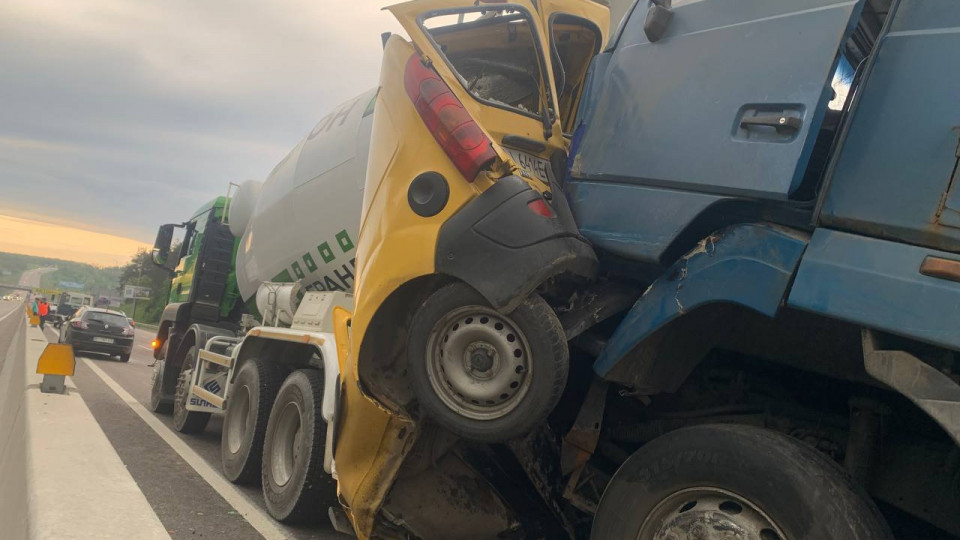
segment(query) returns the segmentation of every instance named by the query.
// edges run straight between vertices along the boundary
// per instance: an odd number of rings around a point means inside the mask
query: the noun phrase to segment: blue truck
[[[554,156],[551,206],[558,215],[570,214],[599,261],[596,279],[552,278],[535,291],[551,304],[568,339],[571,369],[559,405],[526,436],[499,444],[470,444],[428,427],[408,456],[382,509],[384,526],[422,537],[478,536],[483,526],[502,538],[574,538],[666,540],[960,539],[960,41],[960,0],[636,0],[604,49],[593,56],[583,84],[554,65],[553,75],[578,97],[566,156]],[[491,9],[471,25],[496,23],[489,1],[430,14],[434,16]],[[517,0],[515,12],[562,10],[563,0],[544,0],[524,9]],[[560,59],[563,34],[547,38],[548,53]]]
[[[636,1],[606,50],[594,58],[581,105],[564,190],[582,235],[591,241],[605,270],[601,282],[567,318],[588,317],[593,325],[574,337],[564,323],[577,348],[588,353],[597,384],[618,386],[619,395],[591,408],[589,394],[564,443],[589,454],[566,488],[568,493],[604,493],[602,499],[584,498],[596,515],[592,535],[599,538],[729,538],[696,534],[709,525],[748,529],[761,522],[757,538],[888,538],[887,524],[896,538],[955,538],[960,535],[960,190],[960,2],[953,0],[707,0],[676,3]],[[843,467],[859,493],[868,493],[884,516],[877,520],[870,505],[831,511],[841,498],[829,480],[757,427],[804,441]],[[609,283],[642,285],[646,291],[622,312],[623,291]],[[658,465],[676,473],[658,476]]]

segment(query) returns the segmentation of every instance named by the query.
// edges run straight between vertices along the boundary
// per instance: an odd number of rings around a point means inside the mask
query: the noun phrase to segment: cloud
[[[0,251],[84,262],[99,266],[119,266],[129,261],[131,255],[150,246],[132,239],[28,219],[0,215]]]
[[[205,201],[225,191],[228,182],[250,178],[263,179],[309,129],[336,105],[376,85],[381,57],[380,32],[401,30],[392,16],[379,10],[387,1],[271,0],[204,1],[186,0],[6,0],[0,9],[0,154],[0,213],[24,212],[84,224],[88,228],[149,241],[160,223],[182,220]]]

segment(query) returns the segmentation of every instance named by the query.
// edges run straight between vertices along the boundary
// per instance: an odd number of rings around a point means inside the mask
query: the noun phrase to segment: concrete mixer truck
[[[161,225],[153,250],[154,263],[171,271],[171,290],[153,344],[155,362],[150,403],[154,412],[173,413],[173,426],[182,433],[203,432],[212,414],[225,414],[221,448],[224,475],[239,483],[261,479],[261,455],[272,405],[280,393],[286,392],[300,400],[294,410],[318,414],[310,424],[319,426],[310,442],[324,455],[324,437],[321,404],[329,418],[333,403],[317,403],[305,411],[302,399],[313,390],[330,388],[326,400],[332,400],[338,367],[332,337],[324,343],[323,331],[332,331],[332,315],[351,308],[355,250],[376,90],[371,90],[339,106],[327,116],[276,166],[264,182],[250,181],[231,185],[226,196],[219,196],[198,209],[185,222]],[[279,441],[273,457],[275,475],[262,478],[269,511],[281,521],[301,521],[318,513],[306,509],[327,508],[319,498],[337,504],[328,454],[325,472],[315,461],[293,472],[283,452],[292,446]],[[301,434],[291,428],[290,417],[281,415],[278,437],[290,443]],[[309,335],[295,331],[302,318],[293,319],[300,305],[316,309],[306,322]],[[177,228],[183,236],[178,246],[172,245]]]

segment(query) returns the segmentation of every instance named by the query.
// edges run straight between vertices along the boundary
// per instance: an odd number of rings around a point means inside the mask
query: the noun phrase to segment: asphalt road
[[[26,271],[21,274],[18,284],[19,286],[23,286],[29,288],[33,288],[40,287],[40,280],[42,275],[57,270],[55,267],[45,267],[41,268],[38,268]]]
[[[234,540],[267,538],[320,539],[342,539],[347,537],[334,532],[327,521],[325,509],[318,509],[319,523],[309,526],[288,527],[269,520],[274,530],[261,535],[243,516],[245,505],[249,504],[260,510],[261,514],[250,519],[261,519],[266,512],[259,486],[241,486],[239,497],[222,497],[198,471],[196,465],[176,451],[168,440],[182,440],[207,465],[219,476],[221,419],[213,417],[204,432],[198,435],[182,435],[174,431],[170,416],[147,413],[159,419],[166,428],[167,440],[160,436],[102,377],[89,367],[88,362],[93,364],[148,410],[153,360],[149,344],[154,335],[151,331],[137,329],[134,349],[128,364],[114,358],[84,354],[79,354],[74,381],[82,397],[172,538],[227,538]],[[59,335],[49,326],[44,330],[49,341],[56,341]]]
[[[16,309],[22,309],[22,301],[0,301],[0,371],[2,371],[6,355],[5,354],[11,343],[11,340],[14,334],[13,332],[16,315],[6,316]]]

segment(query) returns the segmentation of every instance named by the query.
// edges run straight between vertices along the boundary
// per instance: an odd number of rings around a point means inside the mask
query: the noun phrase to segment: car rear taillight
[[[528,208],[533,212],[544,217],[550,218],[554,217],[554,213],[550,207],[541,197],[536,199],[532,200],[527,203]]]
[[[71,322],[71,326],[81,329],[88,329],[89,327],[88,323],[84,321],[80,320],[76,320],[78,321],[73,321]]]
[[[122,329],[122,335],[127,336],[132,336],[136,333],[135,332],[133,327],[127,327]]]
[[[429,131],[467,181],[472,183],[481,169],[497,157],[490,140],[468,113],[461,102],[433,70],[422,63],[418,54],[413,54],[407,63],[404,81],[406,91]]]

